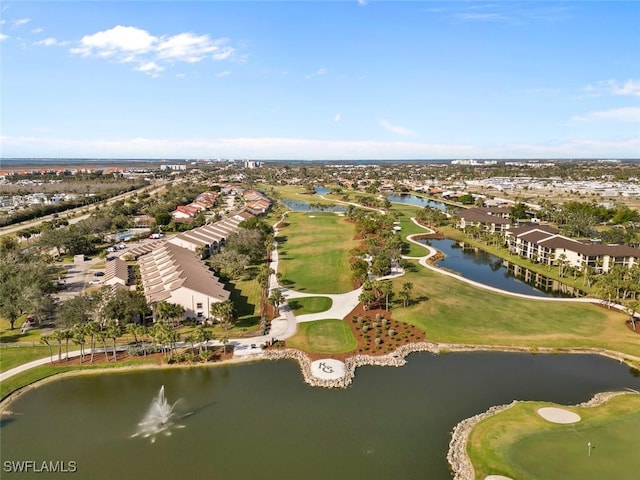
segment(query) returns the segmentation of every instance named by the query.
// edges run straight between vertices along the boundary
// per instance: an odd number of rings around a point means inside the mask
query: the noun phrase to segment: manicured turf
[[[107,368],[117,368],[130,366],[153,365],[155,360],[140,358],[136,358],[115,364],[103,363],[97,363],[81,366],[59,366],[44,365],[33,368],[19,374],[11,377],[0,383],[0,400],[15,391],[34,382],[53,375],[73,370],[85,370]]]
[[[300,315],[323,312],[331,308],[333,301],[328,297],[318,296],[316,297],[307,297],[295,298],[288,301],[289,306],[295,315]]]
[[[41,330],[37,328],[31,329],[22,334],[20,330],[27,316],[26,314],[20,317],[15,323],[15,327],[12,331],[10,328],[10,322],[4,318],[0,318],[0,342],[7,343],[19,342],[23,343],[25,342],[39,344],[40,338]]]
[[[349,261],[349,251],[359,243],[354,239],[354,226],[343,217],[332,213],[323,213],[319,212],[309,213],[294,212],[289,214],[287,218],[288,226],[282,228],[278,236],[279,244],[279,271],[282,275],[281,284],[292,289],[309,293],[344,293],[353,289]]]
[[[230,298],[235,306],[238,321],[234,331],[246,331],[257,330],[259,326],[260,304],[262,289],[256,279],[257,267],[253,266],[251,271],[256,273],[250,274],[247,279],[240,279],[228,283],[226,287],[231,293]],[[234,330],[230,330],[228,334],[233,335]]]
[[[48,347],[44,346],[26,347],[28,346],[13,346],[9,347],[4,347],[0,349],[0,372],[4,372],[22,364],[48,356],[50,352]],[[53,348],[54,355],[57,355],[57,343]]]
[[[306,351],[331,354],[332,353],[342,353],[351,351],[357,346],[357,342],[346,322],[342,320],[334,319],[327,319],[318,321],[301,323],[295,336],[286,341],[288,347],[297,348]]]
[[[550,404],[538,402],[526,402],[484,420],[473,429],[468,446],[468,451],[473,461],[477,479],[481,479],[490,474],[500,474],[516,479],[572,480],[629,479],[636,478],[640,468],[640,457],[635,450],[640,428],[640,395],[631,394],[614,398],[602,406],[592,408],[562,407],[579,414],[583,418],[580,422],[568,425],[555,424],[542,419],[537,413],[537,409]],[[589,457],[589,441],[592,447]]]
[[[413,286],[411,306],[403,308],[399,299],[394,303],[393,318],[413,324],[425,330],[428,341],[451,343],[525,346],[534,349],[541,346],[557,348],[592,347],[609,349],[640,356],[640,337],[626,328],[625,323],[627,316],[617,311],[590,304],[570,302],[557,302],[525,299],[483,290],[460,281],[426,269],[416,263],[412,271],[394,281],[394,292],[400,292],[403,282],[411,282]]]

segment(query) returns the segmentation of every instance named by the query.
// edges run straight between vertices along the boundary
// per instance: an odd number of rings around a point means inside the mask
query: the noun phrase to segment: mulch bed
[[[117,352],[115,364],[133,360],[146,360],[157,365],[198,364],[204,363],[197,356],[197,348],[195,352],[196,356],[193,362],[180,358],[180,354],[184,349],[174,352],[174,360],[168,360],[167,356],[160,353],[155,353],[144,356],[133,356],[126,352]],[[113,352],[108,352],[108,361],[106,360],[104,352],[94,354],[94,360],[92,364],[90,361],[90,355],[85,355],[83,362],[79,357],[71,358],[65,361],[65,352],[63,351],[62,356],[62,360],[58,361],[57,352],[54,352],[53,361],[49,365],[61,367],[70,366],[109,366],[114,364],[113,356]],[[227,346],[227,352],[223,354],[222,349],[209,350],[209,354],[206,363],[215,363],[233,358],[233,348]]]
[[[325,358],[332,358],[344,361],[347,358],[359,354],[375,356],[388,354],[404,344],[425,341],[425,333],[415,326],[393,320],[391,311],[381,309],[365,310],[361,303],[360,304],[346,316],[344,320],[349,325],[352,332],[357,341],[357,345],[355,349],[349,352],[337,354],[307,353],[307,355],[312,361]],[[390,337],[389,333],[390,328],[396,333]],[[376,338],[380,338],[380,344],[376,344]],[[382,320],[386,318],[386,326]]]

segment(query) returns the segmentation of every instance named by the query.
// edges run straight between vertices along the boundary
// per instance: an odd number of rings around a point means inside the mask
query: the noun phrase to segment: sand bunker
[[[486,476],[484,480],[513,480],[509,477],[508,477],[501,475],[488,475],[490,476]]]
[[[575,423],[581,420],[581,418],[578,414],[564,409],[552,407],[545,407],[537,410],[539,415],[546,420],[554,423],[567,424]]]

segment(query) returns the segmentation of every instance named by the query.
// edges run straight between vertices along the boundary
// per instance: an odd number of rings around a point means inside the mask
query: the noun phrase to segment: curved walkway
[[[271,274],[270,279],[270,290],[279,289],[286,300],[297,298],[320,296],[331,298],[332,306],[328,310],[321,312],[296,316],[286,302],[279,309],[279,316],[272,320],[270,334],[255,337],[232,339],[227,344],[234,347],[234,354],[238,356],[254,355],[262,352],[261,346],[266,343],[289,338],[295,334],[298,323],[334,318],[343,319],[359,304],[358,298],[361,292],[361,288],[342,294],[328,294],[299,292],[280,286],[276,274]],[[408,241],[421,246],[428,250],[428,254],[420,257],[403,256],[403,258],[417,260],[424,267],[440,274],[450,276],[479,288],[503,294],[540,301],[582,302],[607,305],[602,300],[585,298],[560,298],[538,297],[505,291],[463,277],[454,273],[443,270],[429,263],[430,259],[438,253],[436,249],[419,242],[414,238],[423,234],[414,234],[406,237]],[[0,374],[0,381],[4,380],[27,370],[50,362],[49,356],[21,365]],[[271,255],[270,267],[274,272],[278,272],[278,253],[275,247]],[[435,231],[418,223],[416,219],[412,217],[412,221],[428,233],[435,233]],[[394,278],[403,275],[404,271],[398,271],[381,279]],[[222,342],[214,340],[207,342],[207,346],[223,346]],[[624,306],[610,303],[609,307],[624,311]],[[69,358],[80,356],[80,351],[69,352]],[[176,345],[180,347],[187,346],[186,342],[181,342]],[[277,236],[277,226],[273,227]],[[95,351],[103,352],[102,348]]]
[[[591,303],[605,305],[623,311],[625,307],[621,305],[612,303],[608,304],[603,300],[591,298],[570,298],[548,297],[541,297],[512,292],[507,291],[465,278],[455,273],[444,270],[429,263],[429,260],[439,252],[432,247],[419,242],[413,238],[423,235],[424,234],[413,234],[406,237],[408,241],[426,248],[429,252],[426,256],[418,257],[413,257],[403,256],[403,258],[417,260],[424,267],[440,274],[452,277],[479,288],[497,293],[528,299],[530,300],[560,302],[574,302]],[[420,227],[425,229],[426,233],[436,233],[433,229],[423,226],[412,216],[411,220]]]

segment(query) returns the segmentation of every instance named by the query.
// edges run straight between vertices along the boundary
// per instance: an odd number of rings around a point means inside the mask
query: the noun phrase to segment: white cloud
[[[0,33],[0,41],[3,41],[9,38],[9,36],[4,34]]]
[[[369,0],[357,0],[357,4],[362,7],[366,6],[369,2]]]
[[[42,33],[44,30],[43,28],[39,27],[38,27],[31,30],[31,33],[36,34]]]
[[[157,39],[144,30],[133,27],[127,27],[119,25],[111,29],[84,36],[81,40],[80,46],[71,49],[71,52],[83,56],[95,55],[105,57],[133,53],[142,54],[148,52]]]
[[[37,46],[54,46],[58,44],[58,43],[55,38],[51,37],[32,43]]]
[[[231,71],[222,71],[215,74],[215,77],[220,78],[226,77],[230,75],[231,75]]]
[[[510,18],[504,15],[497,13],[460,13],[456,15],[458,19],[466,21],[481,21],[485,22],[492,21],[500,21],[502,22],[511,20]]]
[[[636,80],[629,79],[624,84],[619,84],[613,80],[611,83],[612,93],[615,95],[630,95],[640,97],[640,79]]]
[[[581,122],[596,121],[606,121],[623,122],[640,123],[640,108],[636,107],[627,107],[601,111],[590,112],[584,115],[574,116],[572,120]]]
[[[408,128],[399,125],[395,125],[384,119],[379,119],[378,124],[382,127],[392,133],[405,136],[413,136],[417,135],[415,132]]]
[[[230,58],[234,54],[234,49],[228,45],[228,38],[213,39],[206,34],[198,35],[188,32],[174,35],[154,36],[145,30],[135,27],[118,25],[111,29],[84,36],[77,47],[70,49],[71,53],[86,57],[95,56],[101,58],[109,58],[120,63],[132,63],[136,64],[135,70],[147,73],[151,71],[156,75],[166,67],[177,62],[196,63],[208,58],[219,61]]]
[[[154,62],[147,62],[137,66],[135,69],[138,71],[145,73],[153,77],[156,77],[165,69]]]
[[[616,80],[611,79],[604,81],[600,81],[594,84],[590,84],[583,88],[587,95],[596,97],[606,95],[627,95],[640,97],[640,79],[629,79],[624,82],[620,82]]]
[[[465,144],[440,144],[409,142],[355,141],[340,141],[277,137],[208,139],[198,138],[144,138],[88,140],[35,137],[11,137],[5,136],[0,138],[5,156],[16,157],[101,157],[108,156],[114,158],[206,158],[215,157],[269,159],[327,159],[332,160],[357,159],[399,159],[464,158],[636,158],[640,147],[640,138],[605,140],[583,140],[579,139],[537,144],[510,144],[491,146],[484,146]]]
[[[18,19],[14,20],[11,22],[13,26],[18,27],[28,24],[31,20],[32,19],[26,18],[20,18],[22,19]]]
[[[233,52],[232,48],[225,45],[228,41],[224,38],[216,40],[212,40],[208,35],[202,35],[198,36],[191,33],[182,33],[167,38],[163,40],[157,45],[156,50],[159,58],[174,61],[182,61],[190,63],[198,62],[208,56],[212,56],[215,60],[223,60],[229,57]]]
[[[341,121],[341,113],[337,113],[335,116],[333,121],[336,122],[336,123]]]
[[[305,78],[308,79],[310,79],[317,76],[322,76],[327,74],[328,72],[326,68],[322,67],[315,72],[306,76]]]

